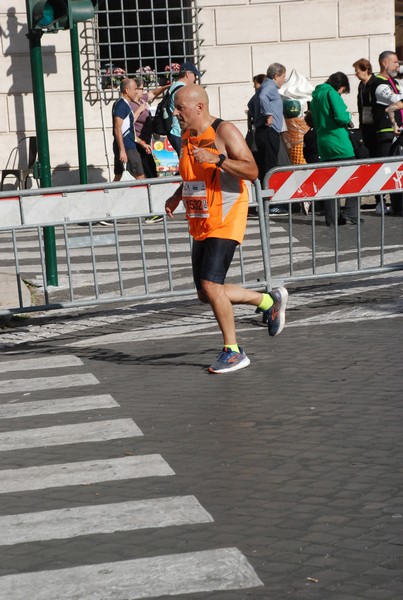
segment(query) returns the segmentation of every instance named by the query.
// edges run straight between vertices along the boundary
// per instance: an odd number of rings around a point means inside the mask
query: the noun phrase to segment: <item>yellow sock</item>
[[[230,345],[226,344],[225,347],[226,348],[230,349],[231,351],[239,353],[239,348],[238,344],[234,344]]]
[[[264,311],[267,310],[272,306],[273,306],[274,302],[272,298],[269,294],[265,293],[263,293],[263,298],[262,302],[257,307]]]

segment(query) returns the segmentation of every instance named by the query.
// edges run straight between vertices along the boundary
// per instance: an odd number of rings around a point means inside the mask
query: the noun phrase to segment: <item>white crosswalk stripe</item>
[[[98,379],[90,373],[84,374],[75,374],[74,378],[70,375],[66,375],[51,377],[45,377],[22,379],[13,379],[1,381],[0,394],[6,394],[20,392],[28,392],[36,390],[42,390],[66,388],[79,387],[87,385],[95,385],[99,384]]]
[[[0,405],[0,418],[5,419],[32,416],[37,415],[54,414],[66,412],[75,412],[105,408],[114,408],[119,407],[118,403],[114,400],[112,396],[106,394],[104,395],[81,396],[77,397],[53,399],[49,400],[22,402],[24,403]]]
[[[181,497],[169,497],[91,506],[82,506],[74,508],[20,514],[0,517],[1,545],[9,545],[55,539],[65,539],[83,535],[102,534],[148,528],[153,528],[187,524],[206,523],[213,521],[212,517],[201,506],[193,496],[183,496]]]
[[[0,363],[0,373],[4,373],[25,370],[38,370],[82,366],[83,364],[81,359],[72,355],[55,355],[57,356],[47,357],[22,359]]]
[[[142,436],[142,432],[131,419],[117,419],[115,420],[106,420],[89,423],[85,423],[21,430],[0,433],[0,451],[7,451],[28,448],[34,448],[54,446],[86,442],[103,441],[122,438]]]
[[[80,600],[88,599],[97,600],[137,600],[165,595],[173,596],[181,594],[186,594],[257,587],[263,585],[246,559],[237,548],[223,548],[221,549],[146,558],[64,569],[5,576],[0,578],[0,597],[10,600]]]
[[[78,536],[85,537],[88,544],[94,535],[119,535],[145,529],[169,527],[172,537],[182,526],[211,524],[215,521],[194,496],[164,496],[94,504],[70,505],[74,487],[144,478],[174,476],[174,472],[159,454],[146,455],[62,463],[0,470],[0,493],[4,499],[8,494],[36,492],[66,487],[70,489],[68,506],[51,510],[31,511],[0,515],[0,549],[20,544],[51,543],[60,540],[72,540]],[[164,595],[193,594],[205,592],[251,588],[263,585],[248,561],[237,548],[222,548],[178,554],[172,554],[67,568],[28,572],[0,576],[0,597],[9,600],[78,600],[90,599],[115,600],[149,598]],[[141,431],[131,418],[115,419],[0,432],[0,451],[29,449],[33,451],[48,447],[107,441],[143,436]],[[53,375],[53,368],[83,367],[83,362],[75,356],[57,356],[58,360],[29,358],[1,362],[0,374],[49,369],[49,377],[0,379],[0,389],[9,395],[28,390],[53,390],[69,386],[67,381],[76,381],[78,385],[97,384],[98,380],[90,374]],[[117,402],[108,394],[34,400],[11,399],[0,405],[0,419],[8,420],[63,413],[80,415],[80,411],[119,408]]]
[[[134,479],[138,478],[171,476],[175,473],[162,457],[156,454],[136,456],[127,456],[123,458],[103,459],[92,461],[86,461],[29,467],[16,469],[9,469],[0,471],[0,493],[4,494],[23,491],[43,490],[45,489],[70,486],[89,485],[102,482]]]

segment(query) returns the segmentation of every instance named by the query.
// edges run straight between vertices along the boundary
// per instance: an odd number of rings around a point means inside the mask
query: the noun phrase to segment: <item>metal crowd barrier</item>
[[[264,263],[268,268],[264,276],[270,289],[273,278],[282,280],[286,283],[319,279],[327,279],[362,274],[362,275],[403,270],[403,219],[386,216],[384,210],[385,194],[403,193],[403,157],[390,158],[341,161],[304,165],[280,167],[273,169],[266,174],[263,189],[255,183],[257,198],[263,201],[264,209],[260,217],[264,224],[267,247],[263,249],[266,255]],[[334,228],[326,228],[325,219],[318,207],[319,202],[333,202],[336,214],[339,200],[358,197],[358,220],[351,235],[351,226],[340,228],[336,220]],[[367,229],[362,217],[368,218],[361,208],[361,200],[375,195],[381,196],[381,213],[378,218],[376,239]],[[288,245],[280,265],[273,258],[272,233],[279,224],[287,231]],[[301,239],[294,239],[295,223],[303,219],[310,227],[310,236],[304,236],[304,245],[301,249]],[[289,215],[273,217],[269,214],[270,207],[286,205]],[[306,216],[295,210],[303,202],[310,203],[310,213]],[[285,269],[285,256],[289,267]]]
[[[164,203],[180,182],[180,177],[104,184],[0,193],[0,239],[1,267],[12,271],[19,300],[17,305],[0,309],[0,315],[24,313],[45,310],[194,295],[190,256],[191,243],[183,210],[176,212],[174,222],[165,216]],[[376,194],[396,193],[402,189],[403,161],[397,158],[379,160],[347,161],[277,168],[266,174],[263,190],[257,180],[252,187],[251,201],[258,209],[259,220],[249,220],[244,242],[237,252],[228,275],[228,281],[256,289],[271,289],[277,281],[291,282],[402,270],[402,238],[403,220],[380,216],[377,239],[373,239],[359,221],[353,228],[326,228],[323,216],[318,215],[317,202],[324,200],[336,203],[341,198],[358,196],[362,198]],[[43,226],[55,226],[59,287],[47,286],[43,233]],[[271,216],[269,207],[285,204],[288,208],[288,216]],[[310,202],[311,211],[308,216],[293,212],[293,208],[302,202]],[[164,214],[163,221],[153,225],[145,225],[145,218],[151,214]],[[27,281],[31,292],[31,301],[25,301],[21,291]],[[18,203],[17,218],[14,209],[7,210],[7,202]],[[108,228],[99,228],[99,221],[109,221]],[[6,223],[12,216],[18,223]]]
[[[169,178],[116,183],[104,185],[76,186],[12,192],[20,205],[21,225],[0,227],[0,248],[2,264],[13,271],[19,301],[18,305],[0,309],[0,315],[32,312],[57,309],[151,299],[161,299],[195,294],[190,261],[191,243],[183,207],[178,207],[173,221],[165,216],[164,203],[180,182],[180,178]],[[246,287],[265,287],[264,273],[268,270],[263,264],[261,249],[265,242],[255,224],[254,233],[245,239],[245,243],[239,248],[232,265],[230,279]],[[47,282],[43,226],[53,226],[55,230],[59,286],[50,286]],[[144,219],[157,214],[163,215],[163,221],[148,226]],[[24,301],[22,292],[26,281],[31,291],[31,302]],[[99,227],[100,221],[109,223],[108,227]]]

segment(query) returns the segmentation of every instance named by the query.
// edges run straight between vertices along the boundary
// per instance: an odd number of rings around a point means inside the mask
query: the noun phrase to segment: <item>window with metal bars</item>
[[[147,86],[152,87],[166,83],[173,78],[180,64],[189,60],[199,67],[199,27],[197,19],[198,10],[195,0],[100,0],[95,27],[98,47],[97,70],[100,75],[101,89],[117,89],[122,78],[141,76]]]

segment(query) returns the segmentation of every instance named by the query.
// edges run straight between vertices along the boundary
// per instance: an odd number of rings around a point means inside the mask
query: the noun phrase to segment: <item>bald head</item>
[[[204,88],[198,85],[184,86],[175,92],[174,101],[175,108],[174,115],[177,116],[182,131],[189,129],[196,131],[203,131],[208,123],[210,118],[209,111],[209,103],[208,96]]]
[[[208,110],[209,101],[207,93],[203,87],[199,85],[192,86],[182,86],[175,94],[175,101],[196,103],[200,103],[207,107]]]
[[[123,79],[120,85],[120,89],[121,95],[129,101],[136,101],[137,93],[137,85],[135,79],[126,78],[124,79]]]

